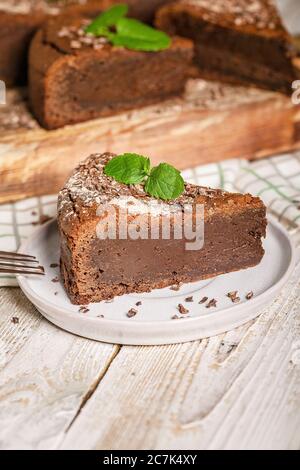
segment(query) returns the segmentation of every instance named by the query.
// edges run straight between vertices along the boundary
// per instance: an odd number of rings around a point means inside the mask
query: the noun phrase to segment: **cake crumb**
[[[11,321],[13,324],[18,324],[19,322],[19,318],[17,317],[13,317],[12,316]]]
[[[55,277],[50,281],[54,283],[60,282],[59,281],[59,279],[57,275],[56,277]]]
[[[178,304],[177,309],[178,307],[178,311],[182,314],[186,314],[189,313],[189,310],[185,308],[182,304]]]
[[[204,304],[208,299],[208,297],[204,296],[199,302],[199,304]]]
[[[55,292],[54,293],[55,296],[59,294],[58,293],[57,291]]]
[[[98,315],[97,314],[97,318],[104,318],[104,315],[102,314]]]
[[[188,302],[193,302],[194,301],[193,296],[189,296],[185,298],[185,301]]]
[[[141,306],[142,304],[141,300],[140,302],[139,300],[138,303],[137,301],[135,305],[137,306]]]
[[[217,306],[217,303],[216,298],[215,300],[214,298],[210,300],[206,306],[206,308],[215,307]]]
[[[246,294],[246,299],[249,300],[252,298],[254,294],[253,295],[253,291],[251,291]]]
[[[127,317],[130,318],[134,317],[138,312],[136,309],[132,308],[127,312]]]

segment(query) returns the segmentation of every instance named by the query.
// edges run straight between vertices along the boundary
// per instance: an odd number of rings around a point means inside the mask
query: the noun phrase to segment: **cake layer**
[[[140,52],[112,46],[102,38],[83,37],[79,35],[87,21],[81,17],[72,18],[60,17],[49,21],[35,37],[30,50],[29,71],[29,93],[32,110],[39,121],[45,128],[52,129],[79,122],[154,103],[178,94],[182,93],[188,74],[188,69],[192,59],[193,47],[189,40],[174,38],[169,48],[159,52]]]
[[[172,34],[178,34],[192,39],[195,43],[195,61],[199,68],[199,75],[205,78],[221,80],[233,83],[246,84],[279,91],[290,94],[292,82],[298,77],[299,72],[294,66],[296,51],[292,44],[291,39],[284,27],[272,0],[217,0],[213,2],[206,0],[181,0],[175,4],[167,5],[158,10],[156,21],[157,26]]]
[[[77,168],[60,193],[58,204],[58,221],[61,239],[61,270],[66,290],[72,302],[78,304],[107,300],[117,295],[134,292],[145,292],[183,282],[190,282],[253,266],[259,263],[264,253],[261,241],[266,229],[265,207],[259,198],[248,195],[234,194],[193,185],[186,184],[184,193],[173,202],[159,202],[146,194],[142,185],[128,186],[117,182],[103,174],[103,167],[113,157],[112,153],[92,156]],[[171,235],[178,224],[183,224],[181,216],[187,204],[194,208],[199,204],[204,206],[204,246],[197,250],[186,250],[187,236],[177,239],[172,234],[168,239],[164,239],[161,231],[158,238],[136,239],[131,238],[99,239],[97,229],[110,219],[103,218],[109,208],[121,209],[125,205],[129,209],[127,218],[128,224],[135,222],[149,229],[149,213],[160,227],[167,222],[171,228]]]

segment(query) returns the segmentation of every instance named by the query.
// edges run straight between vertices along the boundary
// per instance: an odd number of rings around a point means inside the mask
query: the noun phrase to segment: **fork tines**
[[[38,262],[35,256],[24,254],[14,252],[0,251],[0,259],[18,260],[22,260],[27,261]]]
[[[26,274],[45,275],[43,266],[35,265],[39,263],[35,256],[34,256],[12,252],[0,251],[0,273],[22,274]]]

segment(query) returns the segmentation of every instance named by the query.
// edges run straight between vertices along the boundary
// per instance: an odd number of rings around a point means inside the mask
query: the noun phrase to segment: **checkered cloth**
[[[183,175],[184,179],[190,182],[215,188],[220,188],[230,191],[249,192],[254,195],[260,196],[271,212],[291,231],[300,230],[300,152],[251,162],[241,159],[229,160],[214,164],[204,165],[192,169],[184,170]],[[35,229],[39,225],[56,215],[56,195],[37,197],[10,204],[0,205],[0,250],[16,251],[23,240],[27,238]],[[17,284],[14,276],[6,275],[0,275],[0,286],[13,286]]]

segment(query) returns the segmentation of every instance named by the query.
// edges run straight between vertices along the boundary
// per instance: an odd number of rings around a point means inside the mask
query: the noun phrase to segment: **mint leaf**
[[[158,198],[165,200],[170,200],[175,199],[183,193],[184,189],[184,181],[179,171],[172,166],[166,163],[162,163],[152,169],[149,177],[146,182],[145,187],[146,192],[152,196]]]
[[[163,32],[155,29],[137,20],[125,17],[128,11],[128,6],[125,4],[119,4],[110,8],[100,15],[85,28],[85,32],[92,34],[95,36],[105,36],[114,46],[122,46],[132,50],[145,51],[157,51],[165,49],[169,47],[171,43],[171,40],[169,36]]]
[[[115,26],[119,19],[126,15],[128,11],[128,6],[125,4],[118,4],[105,11],[93,20],[90,25],[85,28],[85,32],[93,34],[97,36],[105,35],[109,33],[109,27]]]
[[[163,32],[155,29],[137,20],[123,17],[116,22],[116,29],[117,33],[111,39],[112,43],[115,45],[126,47],[133,50],[150,51],[157,51],[165,49],[169,47],[171,42],[170,37]]]
[[[106,165],[104,169],[104,173],[109,176],[114,178],[117,182],[128,184],[136,184],[141,183],[150,172],[150,162],[149,158],[133,153],[124,153],[126,154],[119,155],[111,159]]]

